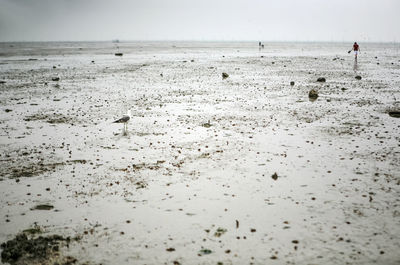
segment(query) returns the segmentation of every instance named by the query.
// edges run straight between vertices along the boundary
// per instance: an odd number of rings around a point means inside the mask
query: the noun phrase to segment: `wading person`
[[[360,51],[359,45],[357,43],[356,41],[353,45],[352,51],[353,50],[355,55],[355,59],[357,59],[357,56]],[[351,51],[350,49],[349,54]]]

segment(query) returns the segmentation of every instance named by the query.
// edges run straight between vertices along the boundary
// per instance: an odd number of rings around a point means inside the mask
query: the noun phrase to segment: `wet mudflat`
[[[349,44],[291,44],[270,43],[261,51],[252,43],[1,43],[0,48],[0,192],[0,236],[3,263],[74,264],[398,264],[400,260],[400,117],[400,53],[398,44],[365,44],[357,62],[347,52]],[[128,110],[132,112],[127,135],[122,134],[123,125],[111,123]],[[14,251],[19,258],[11,259],[9,255]]]

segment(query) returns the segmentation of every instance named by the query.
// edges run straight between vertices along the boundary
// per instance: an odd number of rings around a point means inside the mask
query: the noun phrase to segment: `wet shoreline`
[[[82,237],[79,241],[60,248],[62,255],[76,258],[77,264],[159,264],[242,264],[246,263],[307,264],[319,263],[328,264],[396,264],[400,259],[397,250],[400,244],[398,195],[400,182],[399,137],[400,119],[392,114],[400,109],[400,55],[396,46],[372,44],[359,57],[355,73],[353,56],[347,54],[344,44],[330,44],[327,50],[322,44],[269,44],[260,52],[257,46],[235,44],[205,48],[197,44],[174,45],[136,44],[73,43],[68,49],[48,44],[22,61],[19,56],[0,56],[1,103],[0,128],[1,203],[0,242],[6,242],[25,230],[39,225],[42,236]],[[128,136],[122,135],[122,125],[111,123],[129,108],[132,112]],[[313,88],[319,95],[310,101],[309,93]],[[14,47],[19,55],[29,47]],[[326,82],[317,82],[323,76]]]

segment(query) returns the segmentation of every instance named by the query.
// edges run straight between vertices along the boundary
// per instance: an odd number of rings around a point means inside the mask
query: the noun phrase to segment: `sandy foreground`
[[[396,113],[400,108],[400,44],[361,44],[361,53],[356,65],[352,54],[346,54],[352,44],[269,43],[260,51],[257,43],[156,43],[0,43],[0,193],[0,243],[10,241],[23,232],[30,239],[55,235],[72,238],[40,257],[22,256],[11,264],[55,263],[63,264],[400,264],[400,119]],[[132,113],[127,135],[122,134],[122,124],[111,123],[129,109]],[[319,98],[310,101],[308,94],[311,89],[318,90]],[[318,77],[325,77],[327,82],[317,82]],[[229,74],[229,78],[222,79],[222,72]]]

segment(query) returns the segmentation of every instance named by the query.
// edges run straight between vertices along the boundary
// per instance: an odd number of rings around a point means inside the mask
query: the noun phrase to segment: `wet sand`
[[[32,237],[56,235],[80,239],[61,245],[57,255],[75,258],[77,264],[400,264],[400,118],[388,113],[400,110],[400,53],[398,44],[362,44],[357,64],[347,51],[352,44],[284,43],[268,43],[262,51],[253,43],[0,43],[0,180],[0,242],[11,240],[26,229],[38,228]],[[133,112],[127,135],[122,134],[122,124],[111,123],[129,109]],[[308,98],[311,88],[319,93],[316,99]],[[316,82],[322,76],[327,82]],[[230,76],[222,79],[222,73]]]

